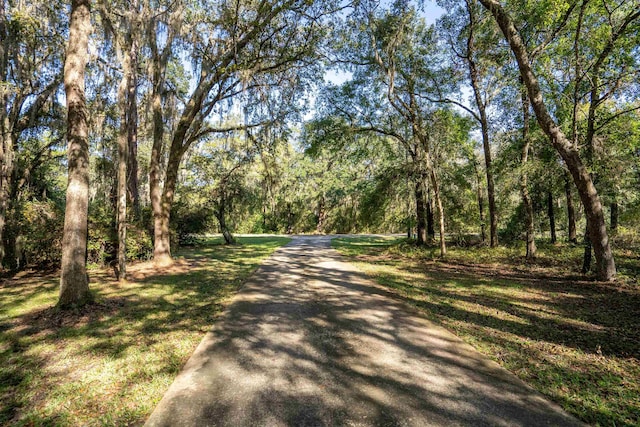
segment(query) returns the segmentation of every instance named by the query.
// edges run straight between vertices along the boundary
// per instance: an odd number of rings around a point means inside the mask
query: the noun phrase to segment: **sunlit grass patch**
[[[70,313],[61,313],[51,308],[56,302],[58,287],[58,275],[41,276],[35,273],[27,273],[4,281],[0,286],[0,425],[107,425],[118,426],[142,423],[158,402],[200,340],[221,312],[226,302],[267,255],[290,239],[282,237],[252,237],[239,239],[240,245],[222,246],[215,240],[206,240],[205,245],[179,251],[174,266],[158,272],[152,263],[137,264],[129,269],[129,281],[120,284],[105,271],[92,271],[90,286],[96,297],[96,304]]]
[[[419,308],[430,318],[440,323],[586,422],[603,426],[640,426],[640,287],[634,286],[632,276],[626,276],[620,285],[604,284],[582,279],[575,271],[566,271],[582,248],[570,248],[570,254],[556,258],[561,250],[558,245],[541,244],[538,261],[526,263],[517,248],[468,248],[452,247],[446,259],[440,261],[434,248],[418,249],[404,241],[390,242],[387,247],[369,246],[362,240],[356,238],[336,241],[333,246],[349,257],[367,274],[397,294],[402,299]],[[622,257],[623,262],[635,262]]]

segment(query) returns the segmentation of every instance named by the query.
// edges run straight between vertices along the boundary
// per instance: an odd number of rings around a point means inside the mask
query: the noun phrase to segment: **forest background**
[[[127,260],[154,258],[158,264],[171,264],[171,247],[188,244],[205,232],[221,232],[230,244],[234,233],[326,233],[401,232],[421,245],[436,242],[443,257],[448,245],[520,245],[528,261],[536,257],[536,239],[585,245],[579,269],[609,281],[617,275],[612,248],[634,250],[640,224],[640,122],[638,98],[639,8],[637,1],[514,2],[440,0],[444,12],[434,23],[424,18],[435,6],[422,2],[251,1],[131,2],[74,1],[71,8],[55,2],[3,1],[0,15],[2,92],[0,204],[0,259],[5,270],[63,265],[63,282],[76,283],[87,265],[113,265],[118,276],[125,278]],[[72,102],[71,59],[64,46],[79,54],[82,93],[84,126],[75,137],[71,103],[67,115],[64,101]],[[65,211],[87,242],[72,250],[64,227]],[[69,199],[74,178],[83,185],[83,200]],[[335,84],[325,79],[328,71],[341,77]]]

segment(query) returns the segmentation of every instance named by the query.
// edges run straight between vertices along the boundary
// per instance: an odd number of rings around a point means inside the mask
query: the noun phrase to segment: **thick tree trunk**
[[[557,241],[556,228],[554,208],[554,200],[553,195],[550,190],[548,193],[548,201],[547,206],[550,225],[550,229],[551,243],[555,244]]]
[[[440,194],[439,184],[435,170],[431,167],[430,175],[431,181],[431,185],[433,189],[434,197],[436,205],[438,210],[439,228],[440,257],[445,257],[447,251],[446,247],[445,232],[445,226],[444,211],[442,202]]]
[[[2,133],[0,136],[0,268],[1,268],[7,254],[7,248],[5,247],[7,218],[14,164],[13,160],[14,156],[13,148],[14,144],[13,140],[11,127],[8,119],[5,116],[4,122],[1,129]]]
[[[151,52],[151,79],[152,89],[151,100],[153,131],[153,140],[149,168],[149,190],[153,219],[154,241],[154,261],[158,266],[171,265],[172,261],[170,254],[169,229],[163,230],[164,219],[162,206],[161,169],[164,141],[164,115],[162,99],[165,79],[165,71],[174,32],[170,32],[165,48],[159,52],[158,47],[155,24],[151,24],[148,31],[148,42]]]
[[[155,237],[154,246],[154,261],[159,265],[168,265],[172,263],[170,247],[170,214],[176,188],[179,168],[183,153],[181,147],[182,137],[179,135],[174,135],[174,140],[170,150],[164,186],[161,199],[160,213],[154,232]],[[176,138],[179,138],[180,143],[176,143]]]
[[[501,29],[515,56],[524,82],[527,87],[531,101],[539,123],[544,132],[549,136],[553,145],[565,162],[572,176],[583,204],[588,226],[588,235],[594,250],[597,266],[597,275],[600,280],[608,281],[615,279],[616,271],[614,258],[611,249],[601,202],[588,170],[584,165],[577,151],[548,112],[543,97],[538,81],[532,70],[529,60],[529,56],[524,43],[510,17],[496,0],[479,0],[483,5],[492,13]]]
[[[86,269],[89,180],[89,157],[87,115],[84,75],[88,57],[88,38],[91,31],[90,0],[72,0],[71,5],[68,48],[64,68],[64,78],[68,115],[67,123],[68,153],[68,183],[66,195],[66,203],[62,252],[60,291],[58,306],[63,307],[83,305],[91,300]]]
[[[159,207],[154,207],[154,262],[159,265],[168,265],[172,264],[170,245],[170,213],[175,194],[180,163],[184,154],[189,147],[192,141],[187,140],[187,134],[201,108],[205,98],[214,83],[210,75],[202,70],[201,79],[184,109],[174,131],[170,148],[164,185]],[[155,190],[159,191],[159,183]],[[159,169],[159,158],[157,162]]]
[[[571,178],[567,170],[565,174],[565,191],[567,207],[568,229],[568,241],[572,243],[577,243],[576,216],[575,209],[573,204],[572,189],[571,191],[572,185]]]
[[[425,215],[426,213],[422,179],[417,179],[415,185],[416,213],[416,246],[422,246],[426,243],[427,239]]]
[[[154,238],[154,260],[157,264],[162,265],[170,264],[171,260],[168,239],[168,229],[163,231],[162,191],[160,183],[162,151],[164,135],[164,128],[161,96],[159,88],[154,88],[152,96],[153,122],[153,142],[150,162],[149,179],[150,195],[153,218]]]
[[[5,256],[4,236],[6,221],[6,216],[8,200],[8,192],[4,190],[6,186],[5,178],[6,174],[5,170],[12,159],[9,150],[11,150],[13,145],[9,140],[12,133],[10,122],[7,117],[8,97],[9,91],[5,90],[0,92],[0,197],[0,270]],[[8,38],[7,23],[5,8],[5,1],[3,0],[0,3],[0,81],[5,82],[7,78],[8,67],[8,54],[5,45]]]
[[[530,116],[529,112],[530,106],[529,100],[525,88],[522,92],[523,129],[523,144],[521,156],[522,167],[521,182],[520,181],[522,201],[525,212],[526,246],[526,259],[530,260],[534,258],[536,253],[534,218],[533,206],[528,189],[528,179],[526,165],[527,165],[530,146],[530,129],[529,124]]]
[[[225,244],[235,244],[236,241],[230,230],[227,225],[226,220],[225,209],[226,211],[224,199],[219,201],[219,209],[215,212],[217,220],[218,220],[221,232],[225,241]]]

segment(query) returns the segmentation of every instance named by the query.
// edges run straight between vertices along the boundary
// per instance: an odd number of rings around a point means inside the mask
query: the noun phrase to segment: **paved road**
[[[261,267],[235,298],[224,315],[201,343],[147,422],[148,426],[480,426],[575,426],[582,425],[496,364],[488,360],[450,333],[426,320],[367,279],[329,247],[329,237],[299,237],[273,254]]]

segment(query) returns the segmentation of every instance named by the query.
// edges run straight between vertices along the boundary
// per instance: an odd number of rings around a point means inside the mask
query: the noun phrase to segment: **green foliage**
[[[153,254],[153,244],[151,235],[147,229],[141,227],[135,223],[133,224],[129,224],[127,231],[126,252],[127,260],[133,261],[134,260],[148,260],[152,258]]]
[[[90,205],[89,214],[89,228],[87,262],[90,264],[101,266],[109,263],[115,259],[117,247],[117,237],[115,223],[115,215],[112,205],[100,202],[95,202]]]
[[[56,204],[52,201],[39,202],[37,201],[31,201],[24,204],[22,213],[23,217],[24,225],[21,232],[23,233],[19,238],[22,248],[18,255],[24,258],[27,264],[36,267],[41,267],[50,268],[59,265],[61,253],[62,233],[64,222],[64,211]]]
[[[89,216],[89,233],[87,262],[95,266],[102,266],[110,264],[116,259],[117,243],[117,236],[115,222],[115,213],[111,205],[96,201],[90,205]],[[144,222],[138,222],[132,221],[127,224],[127,245],[126,256],[128,260],[145,260],[150,259],[153,253],[153,246],[150,231],[144,226]]]
[[[211,231],[213,228],[214,215],[210,207],[185,202],[181,200],[173,204],[170,223],[172,235],[176,239],[173,241],[182,246],[190,246],[199,242],[198,236]]]

